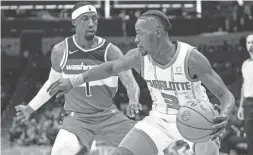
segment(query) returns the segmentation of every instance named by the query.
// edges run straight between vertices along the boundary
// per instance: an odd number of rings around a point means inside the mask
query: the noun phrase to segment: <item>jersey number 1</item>
[[[91,97],[89,96],[93,96],[91,94],[89,82],[86,82],[86,89],[85,93],[86,91],[86,96]]]
[[[177,97],[175,96],[163,93],[161,93],[165,101],[166,104],[167,102],[167,108],[177,109],[177,111],[180,107]]]

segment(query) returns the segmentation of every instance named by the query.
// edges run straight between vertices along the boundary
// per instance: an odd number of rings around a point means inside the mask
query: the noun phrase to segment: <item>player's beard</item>
[[[148,53],[148,51],[147,50],[143,50],[141,53],[142,56],[146,56]]]
[[[148,51],[142,48],[138,48],[140,53],[141,53],[142,56],[146,56],[148,53]]]
[[[93,39],[95,35],[96,34],[86,34],[85,37],[85,39],[89,41]]]
[[[253,47],[250,47],[248,51],[250,51],[248,52],[253,54]]]

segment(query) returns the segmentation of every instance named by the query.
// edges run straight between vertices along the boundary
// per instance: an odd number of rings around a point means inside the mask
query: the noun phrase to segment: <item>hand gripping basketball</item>
[[[213,121],[213,123],[216,125],[213,125],[213,127],[214,131],[212,135],[212,139],[214,139],[218,137],[222,133],[226,126],[228,121],[228,116],[223,114],[216,116],[214,116]],[[220,110],[221,112],[222,108],[222,107],[216,104],[214,105],[214,109],[218,110],[221,114]]]
[[[226,122],[222,121],[225,120],[223,116],[220,115],[219,111],[217,111],[221,108],[218,106],[213,106],[213,104],[208,101],[202,100],[195,100],[193,101],[189,101],[182,105],[179,110],[177,117],[177,127],[180,134],[186,139],[192,142],[197,143],[205,142],[211,139],[212,139],[216,138],[224,127],[226,123]]]

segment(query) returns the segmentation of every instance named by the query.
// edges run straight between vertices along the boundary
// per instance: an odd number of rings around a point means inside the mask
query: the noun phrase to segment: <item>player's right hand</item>
[[[28,120],[31,114],[34,110],[28,105],[17,105],[19,106],[15,106],[16,112],[16,117],[17,121],[21,121],[21,123],[22,123]]]
[[[239,120],[244,120],[244,111],[243,107],[239,107],[237,114]]]
[[[127,108],[126,109],[127,116],[131,117],[129,118],[134,118],[139,112],[140,111],[142,110],[142,105],[138,102],[129,102],[129,104]]]
[[[57,98],[62,96],[71,90],[73,87],[69,79],[67,78],[62,78],[53,83],[48,87],[47,92],[49,92],[50,96],[51,95],[57,94],[56,97]]]

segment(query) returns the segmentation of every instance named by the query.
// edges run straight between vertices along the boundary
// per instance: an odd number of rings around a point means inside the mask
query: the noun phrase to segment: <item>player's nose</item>
[[[94,21],[93,23],[92,19],[90,19],[88,25],[91,29],[92,28],[94,27]]]
[[[136,35],[134,42],[135,40],[135,44],[136,42],[138,45],[139,41],[139,39]]]

